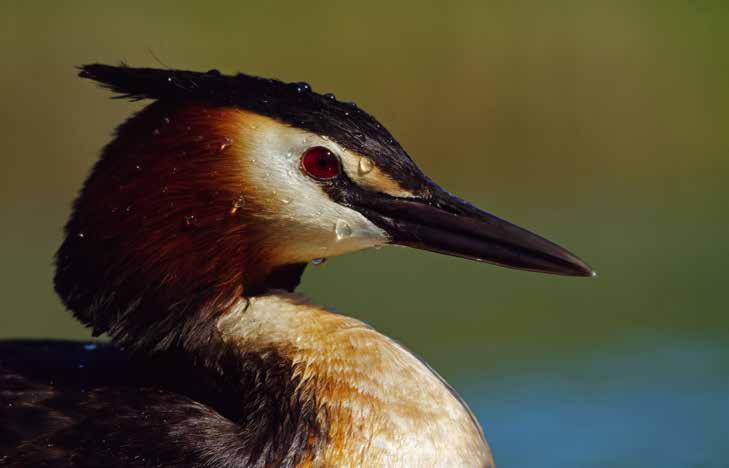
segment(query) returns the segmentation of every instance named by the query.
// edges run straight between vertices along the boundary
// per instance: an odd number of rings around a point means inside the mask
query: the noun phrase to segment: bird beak
[[[454,196],[434,185],[434,194],[426,199],[410,199],[387,197],[372,197],[359,210],[388,233],[392,243],[512,268],[553,274],[573,276],[595,276],[593,270],[584,262],[567,250],[537,235],[477,208],[469,203]]]

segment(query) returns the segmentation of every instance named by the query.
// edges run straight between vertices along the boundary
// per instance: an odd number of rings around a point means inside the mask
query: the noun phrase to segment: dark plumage
[[[405,189],[419,189],[421,173],[404,150],[388,131],[373,117],[353,104],[338,101],[333,95],[315,93],[306,82],[286,83],[278,80],[261,78],[241,73],[234,76],[226,76],[214,69],[205,73],[167,69],[133,68],[122,65],[117,67],[99,64],[81,66],[80,76],[94,80],[115,92],[122,98],[138,100],[146,98],[166,102],[203,102],[210,105],[242,108],[321,135],[325,135],[345,147],[371,158],[382,168],[395,177]]]
[[[273,351],[220,359],[226,375],[190,364],[184,356],[159,355],[142,359],[135,358],[111,345],[28,340],[0,342],[0,466],[15,467],[48,466],[99,467],[218,466],[222,467],[275,466],[293,466],[323,438],[323,431],[316,419],[315,402],[296,391],[300,380],[293,376],[291,364]]]

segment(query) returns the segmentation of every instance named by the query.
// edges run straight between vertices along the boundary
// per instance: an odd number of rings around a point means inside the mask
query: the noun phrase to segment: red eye
[[[339,160],[337,156],[327,148],[318,146],[311,148],[305,151],[301,158],[301,166],[308,175],[318,179],[331,179],[339,175],[341,169]]]

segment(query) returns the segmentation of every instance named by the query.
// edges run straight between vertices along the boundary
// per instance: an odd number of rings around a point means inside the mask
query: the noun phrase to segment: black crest
[[[197,72],[168,69],[135,68],[124,65],[114,66],[99,64],[81,66],[79,76],[94,80],[125,98],[134,100],[151,99],[163,101],[192,101],[203,102],[210,105],[239,107],[318,134],[325,135],[343,146],[373,159],[379,167],[394,175],[404,188],[415,188],[420,172],[407,154],[395,139],[376,119],[353,104],[339,101],[331,94],[321,94],[314,92],[308,84],[303,82],[287,83],[274,79],[261,78],[240,73],[234,76],[223,75],[219,71]]]

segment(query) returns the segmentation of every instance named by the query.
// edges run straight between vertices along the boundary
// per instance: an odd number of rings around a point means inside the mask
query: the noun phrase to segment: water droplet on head
[[[324,97],[331,100],[335,100],[336,98],[336,96],[332,93],[328,93],[324,94]]]
[[[312,265],[316,265],[317,266],[322,264],[326,262],[327,259],[324,257],[319,257],[321,258],[316,258],[311,261]]]
[[[335,224],[335,234],[338,241],[347,238],[351,236],[353,232],[351,226],[345,221],[341,219],[338,219]]]
[[[169,125],[171,121],[169,117],[165,117],[163,118],[163,122],[165,125]]]
[[[160,130],[158,129],[154,129],[153,131],[153,135],[157,136],[160,135]]]
[[[364,175],[372,171],[374,167],[374,166],[371,160],[365,157],[361,157],[359,161],[358,170],[360,175]]]
[[[238,197],[234,202],[231,208],[230,213],[232,215],[233,215],[244,205],[245,199],[243,194],[242,194],[238,196]]]
[[[308,83],[304,82],[299,82],[295,83],[292,83],[292,85],[296,91],[298,93],[302,93],[311,91],[311,87]]]
[[[195,216],[196,215],[186,215],[184,218],[184,226],[187,228],[193,228],[197,226],[197,220]]]
[[[85,233],[83,232],[79,232],[77,235],[77,237],[82,239],[85,238]]]
[[[232,145],[233,141],[231,138],[227,137],[226,136],[224,142],[220,145],[220,149],[221,153],[223,151]]]

